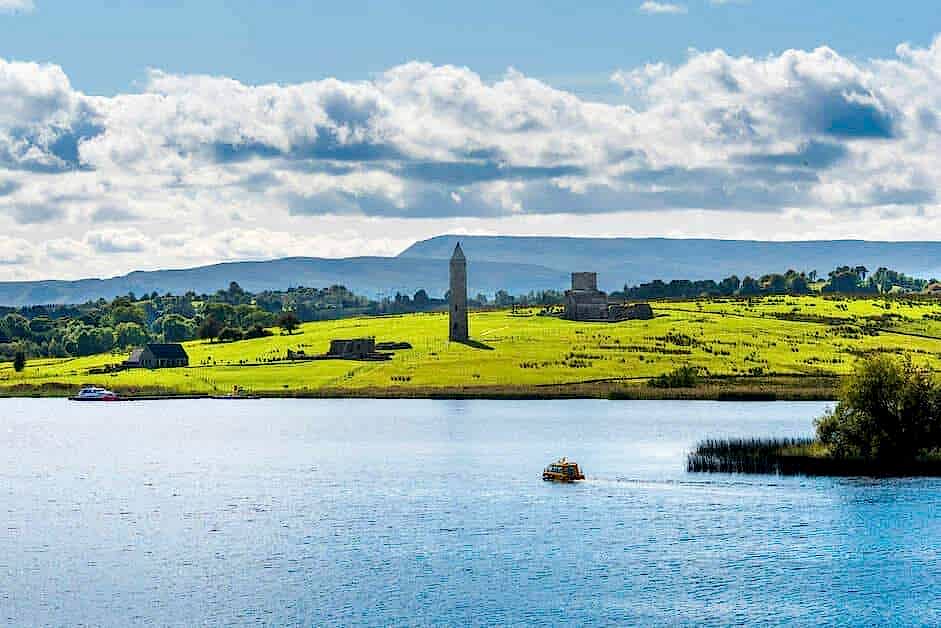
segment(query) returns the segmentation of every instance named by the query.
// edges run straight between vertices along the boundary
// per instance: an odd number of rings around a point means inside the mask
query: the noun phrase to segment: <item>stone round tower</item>
[[[449,340],[456,342],[466,342],[469,338],[469,331],[467,305],[467,283],[466,260],[459,242],[455,248],[450,263],[450,287],[449,310]]]

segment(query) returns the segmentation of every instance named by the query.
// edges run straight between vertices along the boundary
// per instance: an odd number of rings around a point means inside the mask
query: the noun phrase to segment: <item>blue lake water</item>
[[[34,399],[0,401],[0,625],[312,625],[533,624],[704,625],[747,624],[941,625],[941,479],[822,479],[686,474],[684,453],[700,438],[712,436],[806,435],[827,404],[697,402],[320,400],[192,401],[86,404]],[[578,460],[590,478],[577,486],[541,482],[542,467],[561,454]]]

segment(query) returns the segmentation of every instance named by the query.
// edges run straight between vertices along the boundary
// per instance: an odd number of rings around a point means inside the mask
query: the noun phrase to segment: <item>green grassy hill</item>
[[[714,299],[653,304],[657,317],[650,321],[629,321],[615,324],[577,323],[537,315],[535,310],[515,315],[506,310],[472,313],[471,332],[479,347],[447,342],[447,315],[434,313],[307,323],[296,333],[225,344],[196,341],[185,344],[192,363],[188,368],[125,371],[112,374],[91,374],[94,369],[122,361],[127,354],[107,354],[75,359],[31,360],[22,373],[15,373],[10,363],[0,364],[0,394],[44,393],[66,394],[82,383],[96,383],[122,391],[197,393],[229,392],[234,384],[262,394],[421,396],[442,394],[521,395],[593,395],[660,396],[669,394],[646,387],[646,380],[684,365],[700,367],[704,377],[699,393],[677,391],[676,396],[714,396],[723,390],[772,390],[782,397],[828,397],[840,376],[849,372],[858,358],[878,351],[904,355],[934,370],[941,369],[941,303],[920,299],[830,299],[819,297],[773,297],[751,300]],[[327,361],[287,362],[287,349],[302,350],[309,354],[326,352],[330,339],[373,336],[379,341],[407,341],[414,349],[400,351],[388,362]]]

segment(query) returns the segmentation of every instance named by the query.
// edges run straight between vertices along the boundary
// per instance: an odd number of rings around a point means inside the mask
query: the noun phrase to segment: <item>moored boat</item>
[[[114,392],[99,386],[91,385],[83,385],[77,395],[68,398],[73,401],[119,401],[119,396]]]
[[[580,469],[576,462],[568,460],[564,457],[545,468],[542,476],[544,481],[567,482],[572,482],[584,480],[585,476]]]

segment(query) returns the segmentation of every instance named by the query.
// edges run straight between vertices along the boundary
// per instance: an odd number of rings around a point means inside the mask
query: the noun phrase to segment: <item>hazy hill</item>
[[[444,259],[362,257],[341,259],[291,258],[254,262],[232,262],[179,270],[138,271],[119,277],[101,279],[0,282],[0,305],[18,305],[60,303],[80,303],[91,299],[110,298],[133,291],[137,295],[154,292],[184,293],[190,289],[198,293],[212,293],[236,280],[244,289],[254,292],[269,289],[283,289],[295,286],[324,287],[340,283],[359,294],[374,297],[378,294],[393,294],[397,291],[412,294],[422,287],[432,296],[442,296],[448,288],[448,253]],[[469,279],[469,290],[472,295],[478,292],[492,293],[500,289],[516,292],[562,287],[567,280],[564,273],[536,265],[479,261],[473,264],[473,272]]]
[[[399,257],[446,257],[459,240],[470,263],[484,261],[517,263],[523,261],[556,269],[560,271],[597,271],[602,289],[619,289],[626,283],[633,284],[654,279],[718,279],[734,274],[755,276],[769,272],[782,272],[790,268],[800,271],[816,270],[822,275],[840,265],[865,265],[870,271],[883,266],[912,275],[928,278],[941,275],[941,242],[880,242],[849,240],[829,241],[779,242],[695,239],[635,238],[599,238],[468,236],[443,235],[416,243],[401,253]]]
[[[731,274],[756,275],[792,268],[805,271],[816,270],[823,275],[840,264],[863,265],[874,271],[879,265],[926,278],[941,275],[941,242],[892,242],[842,241],[774,242],[718,240],[682,240],[655,238],[598,238],[471,236],[444,235],[416,243],[395,258],[363,257],[340,259],[292,258],[255,262],[235,262],[178,270],[140,271],[114,278],[59,281],[0,282],[0,305],[75,303],[129,293],[213,292],[237,280],[246,290],[282,289],[299,285],[320,287],[341,283],[357,293],[373,297],[398,291],[412,293],[423,287],[433,296],[442,296],[447,289],[448,260],[458,239],[468,256],[470,293],[484,292],[490,294],[501,288],[515,294],[543,289],[568,287],[570,271],[597,270],[602,288],[610,290],[656,278],[720,279]]]

